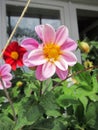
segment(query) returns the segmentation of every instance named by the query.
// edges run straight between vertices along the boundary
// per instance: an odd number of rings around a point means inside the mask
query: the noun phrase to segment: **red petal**
[[[23,64],[22,60],[18,60],[17,62],[18,66],[23,66]]]
[[[16,70],[16,68],[17,64],[15,62],[11,65],[12,69],[12,70]]]

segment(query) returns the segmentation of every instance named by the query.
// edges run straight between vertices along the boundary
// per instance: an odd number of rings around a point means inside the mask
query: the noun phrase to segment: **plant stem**
[[[43,128],[39,127],[41,128],[37,127],[33,127],[34,129],[39,130],[52,130],[48,128]]]
[[[59,85],[64,81],[68,79],[81,73],[89,70],[92,69],[98,68],[98,66],[92,66],[94,67],[90,67],[83,70],[78,71],[74,73],[69,76],[64,80],[62,80],[62,81],[58,83],[53,86],[53,89]]]
[[[10,104],[13,114],[14,121],[17,122],[17,120],[14,108],[13,103],[6,88],[1,77],[0,76],[0,80],[5,94]]]
[[[28,0],[26,5],[23,10],[21,15],[18,20],[10,36],[6,43],[6,44],[3,50],[0,55],[0,59],[1,58],[4,52],[12,38],[18,26],[24,15],[29,5],[31,0]]]
[[[78,125],[76,125],[76,128],[80,130],[86,130],[83,128]]]
[[[40,87],[40,98],[42,94],[42,86],[43,82],[41,80],[40,84],[41,82]]]

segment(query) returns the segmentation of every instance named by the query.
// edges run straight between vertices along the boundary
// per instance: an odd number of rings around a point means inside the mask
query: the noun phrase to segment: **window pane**
[[[77,15],[78,23],[79,31],[79,35],[81,40],[85,39],[86,37],[90,40],[98,40],[98,11],[94,11],[88,10],[77,9]]]
[[[37,18],[30,18],[24,17],[18,27],[14,36],[14,39],[20,38],[26,36],[24,37],[29,37],[27,36],[32,37],[34,37],[32,36],[37,37],[34,35],[36,35],[34,31],[34,27],[39,24],[39,19]],[[7,30],[7,35],[9,36],[11,33],[16,24],[19,17],[15,16],[11,16],[10,19],[10,27],[8,23]],[[8,17],[7,18],[8,20]]]
[[[59,27],[60,25],[60,14],[59,10],[44,9],[38,8],[28,8],[27,12],[26,13],[18,27],[13,38],[15,40],[20,40],[24,37],[33,37],[37,39],[38,39],[38,37],[34,30],[36,25],[43,24],[47,23],[53,25],[55,29]],[[16,24],[19,17],[20,16],[23,9],[23,7],[17,6],[8,5],[6,6],[7,10],[7,36],[8,36],[8,38]]]
[[[42,19],[42,24],[48,23],[52,25],[55,29],[59,27],[60,25],[60,20],[58,19]]]

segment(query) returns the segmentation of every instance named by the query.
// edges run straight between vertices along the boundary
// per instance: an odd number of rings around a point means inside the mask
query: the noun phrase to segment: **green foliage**
[[[0,130],[13,130],[15,123],[9,118],[5,115],[4,114],[0,114]]]
[[[23,72],[25,71],[19,69],[15,72],[14,73],[14,77],[15,77],[12,81],[12,88],[8,89],[9,94],[13,102],[13,105],[15,110],[17,121],[15,122],[13,117],[13,113],[10,105],[3,91],[0,91],[0,130],[98,130],[98,88],[97,73],[96,68],[93,72],[85,71],[85,69],[82,64],[77,63],[72,69],[72,74],[74,75],[67,80],[62,81],[58,78],[56,76],[52,79],[49,79],[45,81],[41,82],[35,79],[34,72]],[[22,82],[22,86],[17,86],[17,85],[18,80]],[[73,79],[75,79],[76,83],[73,82]]]
[[[89,41],[89,39],[86,39],[83,41],[87,42],[90,47],[90,52],[86,54],[87,53],[83,53],[81,54],[82,56],[82,60],[83,62],[89,59],[89,61],[93,62],[93,65],[98,65],[98,41]]]

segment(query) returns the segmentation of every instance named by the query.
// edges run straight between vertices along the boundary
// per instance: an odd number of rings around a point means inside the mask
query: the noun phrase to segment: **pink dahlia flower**
[[[11,82],[10,81],[12,78],[12,76],[10,72],[11,70],[11,66],[8,64],[3,64],[5,65],[0,65],[0,77],[2,80],[4,84],[5,88],[7,88],[11,87]],[[1,81],[0,82],[0,89],[4,89],[3,88]]]
[[[42,81],[47,79],[54,75],[55,73],[63,80],[67,77],[68,73],[68,66],[73,66],[75,63],[76,65],[77,59],[75,55],[74,55],[72,51],[74,51],[77,47],[77,45],[75,41],[69,38],[69,35],[67,27],[65,26],[64,25],[59,27],[57,31],[55,31],[55,30],[51,25],[47,24],[45,25],[39,25],[35,27],[35,30],[38,35],[42,41],[42,44],[39,44],[36,40],[29,38],[26,39],[22,41],[22,46],[26,48],[28,51],[25,55],[23,59],[25,65],[29,67],[37,66],[36,67],[36,77],[37,79]]]

